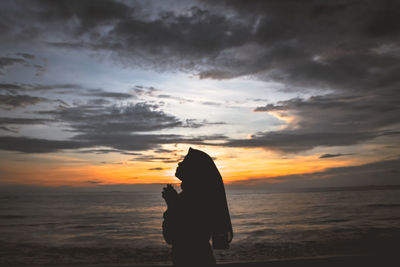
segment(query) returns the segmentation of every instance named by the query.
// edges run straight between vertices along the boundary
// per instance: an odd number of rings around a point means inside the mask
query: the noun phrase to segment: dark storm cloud
[[[356,1],[321,2],[311,1],[211,1],[192,2],[193,7],[185,12],[177,13],[172,10],[160,12],[156,8],[153,15],[142,11],[144,4],[132,7],[127,3],[111,1],[36,1],[29,10],[21,8],[31,26],[43,30],[38,38],[46,41],[46,34],[50,34],[62,25],[64,37],[57,41],[50,41],[55,45],[72,49],[82,48],[110,51],[125,64],[146,64],[156,68],[178,68],[197,73],[202,78],[225,79],[243,75],[253,75],[261,79],[281,82],[286,85],[286,90],[327,89],[346,91],[375,90],[394,86],[399,83],[398,73],[400,69],[400,63],[397,54],[399,47],[399,40],[397,36],[400,26],[400,3],[396,1],[371,1],[367,3]],[[48,27],[50,20],[55,23]],[[17,23],[14,27],[22,27]]]
[[[252,37],[248,42],[254,44],[254,50],[243,50],[246,54],[245,60],[240,60],[242,56],[240,48],[232,60],[246,67],[242,72],[250,74],[255,73],[264,78],[281,81],[292,86],[330,87],[336,89],[360,89],[366,87],[375,88],[384,84],[394,78],[399,66],[399,60],[395,53],[379,51],[386,43],[390,47],[399,48],[399,40],[396,33],[400,27],[399,1],[369,1],[368,3],[360,1],[260,1],[225,1],[226,7],[230,7],[245,18],[255,18]],[[220,72],[240,73],[240,70],[228,64],[221,64]],[[216,5],[221,5],[221,1],[215,1]],[[372,71],[375,78],[370,76]]]
[[[130,47],[134,46],[134,49],[138,49],[153,53],[157,56],[161,56],[165,58],[168,54],[181,60],[205,57],[216,56],[219,52],[227,47],[232,47],[241,45],[245,43],[248,35],[246,28],[240,22],[230,21],[224,16],[219,14],[214,14],[209,11],[194,7],[185,15],[174,14],[172,12],[160,14],[160,18],[152,21],[146,21],[135,18],[120,21],[110,33],[117,40],[119,40],[119,45],[122,45],[119,51],[123,52],[127,51],[134,52]],[[115,47],[114,43],[102,42],[106,46]]]
[[[267,132],[261,132],[256,134],[250,139],[237,140],[232,140],[227,143],[228,146],[234,146],[265,147],[270,149],[288,152],[297,152],[311,149],[318,146],[338,146],[358,144],[378,137],[391,135],[398,126],[398,118],[400,115],[400,107],[395,94],[390,95],[380,95],[377,93],[372,96],[353,96],[333,94],[334,95],[316,96],[306,99],[297,98],[255,108],[254,111],[259,112],[275,112],[284,117],[291,117],[292,121],[282,130]]]
[[[5,8],[0,13],[0,33],[5,41],[28,40],[67,49],[87,49],[91,51],[111,53],[116,60],[124,64],[171,70],[178,69],[193,73],[204,79],[227,79],[244,75],[250,75],[261,80],[283,83],[283,90],[295,92],[305,91],[314,93],[329,90],[330,96],[315,96],[309,99],[296,99],[255,108],[256,111],[287,113],[295,118],[284,130],[256,133],[252,139],[227,141],[227,146],[264,147],[280,151],[297,152],[320,146],[338,146],[358,144],[397,132],[398,105],[400,80],[399,76],[400,68],[400,1],[307,1],[192,1],[192,8],[177,11],[168,9],[168,4],[155,2],[147,5],[162,5],[164,8],[145,9],[146,3],[135,6],[130,2],[104,1],[43,1],[2,3]],[[82,118],[77,117],[77,123],[67,118],[73,114],[56,113],[55,116],[65,116],[67,123],[76,131],[89,131],[111,129],[101,123],[85,126]],[[155,95],[155,90],[137,86],[133,90],[139,95]],[[116,129],[123,131],[143,127],[138,123],[128,126],[116,122]],[[163,127],[175,123],[168,118]],[[4,60],[5,66],[18,63]],[[7,92],[17,89],[10,86]],[[96,121],[99,117],[89,114]]]
[[[400,10],[398,1],[344,1],[192,1],[192,8],[177,11],[168,9],[166,3],[148,3],[155,7],[152,12],[145,8],[146,4],[133,4],[128,2],[106,1],[41,1],[29,2],[30,5],[7,4],[8,9],[23,13],[23,23],[17,21],[5,12],[3,23],[15,28],[13,32],[19,33],[32,27],[31,31],[40,41],[49,42],[59,47],[67,47],[72,49],[83,48],[112,51],[116,57],[127,64],[149,64],[154,67],[181,68],[195,72],[203,78],[225,79],[247,74],[251,74],[263,79],[282,81],[291,86],[330,87],[334,89],[376,87],[394,80],[399,68],[399,59],[384,46],[398,48],[399,44],[398,38]],[[47,37],[55,32],[62,32],[63,36],[54,41]],[[377,77],[371,85],[371,71]]]
[[[239,46],[245,43],[250,35],[247,24],[239,20],[230,20],[223,14],[218,14],[194,6],[184,14],[177,14],[172,11],[165,11],[149,16],[138,7],[132,7],[127,4],[115,1],[30,1],[28,5],[23,1],[12,4],[8,3],[7,8],[14,14],[21,14],[21,20],[16,20],[16,18],[4,12],[2,22],[14,30],[5,32],[5,37],[13,40],[28,37],[39,42],[50,43],[58,47],[65,47],[73,49],[82,48],[88,48],[98,50],[110,50],[126,63],[139,60],[153,66],[170,66],[179,67],[192,65],[195,60],[203,59],[207,61],[211,60],[226,48]],[[57,32],[61,34],[59,40],[47,37]],[[21,35],[23,31],[30,32],[27,36]]]
[[[50,21],[63,21],[73,19],[77,20],[76,29],[77,34],[87,31],[91,28],[96,26],[100,26],[115,20],[128,19],[133,12],[134,9],[125,4],[117,1],[109,0],[99,0],[94,2],[90,0],[83,0],[75,1],[63,0],[55,2],[50,0],[37,0],[38,6],[37,4],[38,9],[36,14],[39,21],[47,22]]]
[[[256,187],[262,189],[281,189],[300,188],[323,187],[363,186],[374,185],[400,185],[399,172],[400,174],[400,159],[392,159],[390,160],[380,161],[357,166],[353,166],[330,168],[324,171],[305,174],[299,174],[273,177],[262,179],[252,179],[235,182],[233,184],[234,186],[245,187]]]

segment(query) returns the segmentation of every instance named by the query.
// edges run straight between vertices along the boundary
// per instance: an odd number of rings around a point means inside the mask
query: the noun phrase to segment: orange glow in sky
[[[115,155],[116,162],[103,162],[95,163],[79,159],[79,155],[60,156],[48,154],[44,155],[30,156],[30,161],[22,161],[4,160],[0,165],[0,171],[4,174],[3,183],[11,183],[50,186],[88,186],[114,184],[159,183],[180,183],[174,175],[177,162],[147,162],[133,161],[119,155]],[[212,147],[198,147],[216,158],[215,163],[220,171],[225,183],[242,180],[273,177],[285,175],[316,172],[329,168],[350,165],[359,163],[354,160],[345,158],[319,159],[317,155],[286,157],[282,157],[279,153],[271,152],[261,149],[226,148]],[[177,150],[182,155],[174,158],[184,158],[186,146],[180,146]]]

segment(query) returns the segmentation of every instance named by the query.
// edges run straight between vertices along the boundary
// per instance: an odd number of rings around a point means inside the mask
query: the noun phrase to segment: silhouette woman
[[[228,249],[233,236],[232,227],[222,178],[218,170],[211,157],[202,151],[190,148],[183,161],[178,164],[175,175],[178,178],[183,182],[181,184],[182,192],[178,194],[172,186],[168,185],[163,190],[162,195],[168,206],[167,210],[164,214],[163,229],[163,235],[165,240],[168,244],[172,244],[172,260],[175,266],[211,266],[216,264],[212,249],[210,245],[210,238],[212,242],[213,249]]]

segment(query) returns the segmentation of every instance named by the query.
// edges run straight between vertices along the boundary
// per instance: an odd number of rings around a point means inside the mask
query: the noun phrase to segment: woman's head
[[[222,182],[222,180],[218,170],[210,156],[202,151],[191,148],[190,147],[188,153],[185,157],[183,161],[179,162],[176,171],[175,176],[181,180],[186,186],[194,186],[198,187],[209,186],[218,181]]]

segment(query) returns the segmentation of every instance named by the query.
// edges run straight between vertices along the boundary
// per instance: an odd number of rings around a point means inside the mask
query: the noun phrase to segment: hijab
[[[204,152],[196,149],[190,148],[182,164],[184,165],[177,168],[183,168],[178,175],[178,170],[177,173],[177,177],[182,180],[182,189],[194,197],[198,199],[197,204],[199,202],[206,218],[207,224],[211,233],[213,248],[216,249],[227,249],[233,237],[233,231],[222,178],[212,158]]]

